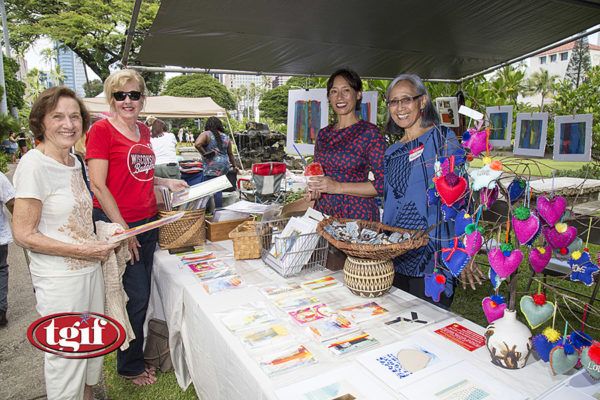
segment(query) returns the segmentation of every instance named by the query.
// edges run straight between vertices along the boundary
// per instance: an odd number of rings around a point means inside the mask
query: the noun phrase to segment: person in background
[[[118,223],[125,229],[138,226],[157,219],[157,206],[154,191],[154,184],[165,186],[174,192],[185,189],[188,185],[180,180],[161,178],[154,175],[155,156],[150,144],[150,131],[138,118],[144,104],[146,88],[144,80],[140,74],[128,68],[113,73],[104,81],[104,92],[113,116],[94,123],[88,134],[86,157],[92,191],[94,195],[94,220]],[[120,375],[139,386],[156,383],[155,371],[145,367],[143,354],[144,340],[144,325],[150,294],[150,288],[154,254],[157,242],[157,230],[152,230],[131,238],[128,244],[132,259],[127,265],[123,278],[123,286],[128,298],[127,311],[136,339],[130,342],[127,350],[117,352],[117,370]]]
[[[69,151],[89,125],[90,117],[83,103],[71,89],[61,86],[44,90],[33,104],[29,118],[29,125],[40,145],[23,156],[14,174],[15,196],[13,219],[13,231],[15,242],[27,250],[30,260],[29,268],[37,302],[36,309],[41,316],[64,312],[87,313],[104,313],[104,283],[101,264],[117,245],[98,241],[95,235],[92,217],[92,199],[85,186],[82,175],[82,165]],[[93,399],[92,386],[99,382],[102,370],[103,358],[77,359],[67,359],[51,353],[45,353],[44,372],[48,399]]]
[[[184,133],[184,129],[182,128],[180,128],[178,132],[178,140],[179,142],[183,142]]]
[[[17,141],[20,152],[20,157],[22,157],[26,154],[28,150],[27,139],[27,133],[25,129],[26,128],[22,128],[19,137],[17,137]]]
[[[454,238],[454,221],[444,221],[440,202],[434,205],[428,204],[427,191],[433,182],[435,161],[441,158],[453,156],[464,160],[465,153],[452,130],[440,125],[439,116],[422,80],[415,74],[402,74],[392,81],[387,90],[388,120],[386,128],[390,133],[399,135],[400,139],[388,148],[385,154],[385,198],[383,220],[386,225],[417,230],[426,230],[433,226],[428,245],[409,251],[393,260],[396,272],[393,285],[416,296],[431,302],[432,298],[425,296],[424,275],[433,272],[435,264],[435,253],[440,251],[442,247],[452,247],[450,240]],[[440,269],[446,277],[446,288],[436,305],[446,308],[450,307],[454,293],[454,280],[451,274]],[[483,277],[478,270],[473,272],[469,267],[464,269],[464,274],[476,274],[479,279]],[[438,264],[443,265],[438,254]]]
[[[160,119],[154,119],[151,125],[151,145],[156,157],[155,166],[155,176],[164,178],[181,179],[181,177],[176,150],[177,142],[175,135],[168,131],[165,122]]]
[[[9,275],[7,259],[8,255],[8,246],[12,241],[12,236],[9,221],[4,212],[4,205],[12,214],[14,205],[15,190],[6,176],[0,172],[0,326],[4,326],[8,324],[7,315],[8,303],[7,299],[8,291],[8,275]]]
[[[357,113],[360,108],[362,93],[362,82],[356,72],[346,69],[340,69],[332,74],[327,81],[327,94],[329,102],[336,115],[336,123],[320,130],[316,139],[314,160],[322,165],[325,177],[311,177],[308,183],[309,198],[316,201],[314,209],[335,217],[376,221],[380,221],[380,212],[374,197],[383,195],[383,162],[386,145],[385,139],[379,132],[377,126],[358,118]],[[373,174],[375,180],[369,180],[369,171]]]
[[[186,128],[185,132],[186,138],[186,142],[190,143],[194,143],[194,136],[192,132],[191,132]]]
[[[205,126],[205,131],[200,134],[196,140],[194,145],[203,157],[203,167],[204,181],[206,181],[225,174],[232,168],[237,174],[231,141],[224,131],[223,123],[216,117],[209,117]],[[218,208],[222,207],[222,191],[214,194],[215,207]]]

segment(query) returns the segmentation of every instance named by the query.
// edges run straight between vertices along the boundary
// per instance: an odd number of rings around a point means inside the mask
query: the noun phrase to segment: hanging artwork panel
[[[451,127],[459,127],[459,116],[458,109],[459,111],[458,101],[458,97],[437,97],[435,101],[436,108],[440,116],[441,125]]]
[[[591,161],[592,135],[592,126],[593,118],[592,114],[577,114],[579,115],[559,116],[555,117],[554,141],[553,160],[560,161]]]
[[[510,147],[511,145],[512,124],[513,118],[512,119],[513,106],[500,106],[486,107],[488,127],[490,128],[490,133],[489,142],[495,147]]]
[[[290,153],[295,153],[294,146],[303,154],[310,155],[314,154],[314,146],[316,139],[319,130],[327,125],[328,121],[328,105],[326,89],[312,89],[308,90],[290,90],[288,94],[287,144],[287,151]]]
[[[362,120],[367,121],[373,124],[377,124],[378,95],[378,91],[367,91],[362,93],[361,106],[357,113],[358,118]]]
[[[513,155],[540,157],[544,156],[547,138],[548,118],[548,113],[518,113],[516,120],[516,130],[513,151]]]

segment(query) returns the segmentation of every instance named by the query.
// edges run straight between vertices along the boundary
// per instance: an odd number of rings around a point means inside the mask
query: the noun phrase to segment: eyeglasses
[[[420,95],[413,96],[409,96],[398,99],[389,100],[386,102],[388,107],[396,107],[398,106],[407,107],[413,103],[416,100],[422,96],[424,95],[422,94],[418,94]]]
[[[126,97],[128,97],[133,101],[139,101],[142,95],[143,94],[139,91],[131,91],[127,92],[123,91],[118,91],[111,94],[116,101],[124,101]]]

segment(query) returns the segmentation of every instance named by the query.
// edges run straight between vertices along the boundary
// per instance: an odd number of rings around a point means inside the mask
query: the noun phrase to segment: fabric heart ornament
[[[529,254],[529,263],[532,269],[536,273],[541,273],[548,264],[552,256],[552,249],[549,245],[545,247],[537,247],[532,249]]]
[[[464,234],[465,233],[465,229],[468,225],[473,223],[473,219],[471,215],[465,210],[460,210],[457,214],[455,218],[455,236],[460,236]]]
[[[500,278],[505,278],[517,270],[523,259],[523,254],[519,249],[513,250],[511,245],[504,244],[499,248],[494,248],[488,251],[488,258],[490,265],[498,275]]]
[[[487,320],[490,324],[494,321],[503,317],[504,315],[504,311],[507,307],[505,301],[503,297],[499,295],[494,295],[489,297],[485,297],[482,301],[482,308],[485,316]]]
[[[458,209],[455,207],[448,206],[442,203],[441,208],[443,217],[445,222],[452,221],[456,218],[456,216],[458,213]]]
[[[492,164],[487,164],[481,168],[472,170],[469,174],[472,179],[472,188],[475,192],[483,188],[493,189],[496,185],[498,179],[502,174],[501,163],[499,167],[496,163],[494,166],[496,168],[492,168]],[[499,168],[501,169],[494,169]]]
[[[462,177],[460,177],[452,172],[451,172],[443,176],[434,178],[434,184],[441,200],[445,205],[451,206],[464,196],[468,185],[466,180]]]
[[[557,223],[552,227],[544,227],[543,232],[545,238],[548,243],[553,249],[557,249],[566,248],[573,242],[577,235],[577,229],[564,223]]]
[[[553,317],[555,305],[551,302],[546,301],[546,296],[542,293],[531,296],[523,296],[520,300],[520,308],[522,313],[525,317],[530,327],[534,329],[540,326]]]
[[[531,245],[535,241],[541,230],[541,224],[539,218],[534,214],[530,212],[529,208],[522,206],[517,208],[513,211],[512,226],[517,239],[521,245]]]
[[[432,298],[434,302],[439,302],[441,294],[445,289],[446,283],[446,278],[443,274],[435,273],[425,274],[424,280],[425,286],[425,295]]]
[[[489,268],[488,271],[488,278],[490,281],[492,285],[493,290],[497,291],[501,284],[505,279],[499,277],[493,268]]]
[[[576,251],[582,250],[583,244],[582,238],[576,237],[570,245],[565,248],[561,248],[553,250],[554,257],[555,257],[561,260],[567,260],[567,261],[571,258],[571,254]]]
[[[591,257],[588,251],[585,248],[584,251],[576,251],[571,254],[571,257],[568,262],[571,268],[570,281],[579,281],[588,286],[592,286],[595,281],[595,277],[600,270],[600,268],[591,261]]]
[[[477,131],[473,130],[469,132],[470,136],[468,142],[466,146],[475,157],[479,156],[482,152],[486,151],[486,149],[491,151],[494,147],[487,140],[487,131],[483,130]]]
[[[498,197],[499,190],[497,186],[494,186],[492,189],[485,187],[480,190],[480,203],[484,205],[485,207],[489,209],[496,201]]]
[[[457,237],[456,239],[455,237],[453,247],[446,248],[442,248],[442,260],[445,265],[449,269],[453,276],[458,277],[464,268],[470,260],[462,243],[459,242]]]
[[[579,355],[571,344],[565,342],[564,344],[560,344],[556,346],[551,350],[549,359],[550,363],[550,367],[552,371],[555,375],[559,375],[564,374],[568,372],[574,368],[577,363],[579,359]]]
[[[549,362],[550,354],[551,350],[557,345],[559,340],[562,338],[559,332],[554,329],[550,327],[546,327],[541,334],[535,335],[532,339],[532,343],[533,347],[538,354],[540,358],[545,362]]]
[[[574,330],[566,339],[574,346],[577,351],[581,351],[584,347],[591,346],[593,342],[592,337],[582,331]]]
[[[483,243],[483,239],[482,232],[483,231],[482,227],[476,227],[475,224],[470,224],[465,227],[465,232],[466,234],[464,240],[465,249],[468,256],[472,258],[478,253],[481,248]]]
[[[518,200],[524,195],[526,187],[525,181],[519,178],[515,178],[509,185],[507,189],[510,202],[514,203]]]
[[[539,196],[536,201],[536,207],[538,214],[548,225],[553,226],[560,221],[561,216],[563,215],[565,211],[567,206],[567,202],[565,198],[561,196],[559,196],[549,199],[543,196]]]
[[[594,380],[600,380],[600,343],[594,341],[591,346],[582,348],[584,349],[581,352],[581,363],[582,365]]]

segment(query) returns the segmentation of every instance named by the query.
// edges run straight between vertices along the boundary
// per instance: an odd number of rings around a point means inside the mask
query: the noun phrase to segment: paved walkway
[[[43,373],[43,352],[33,347],[27,339],[26,332],[29,324],[39,317],[35,309],[35,298],[23,250],[12,242],[9,246],[8,258],[9,268],[9,289],[8,300],[9,306],[7,316],[9,322],[7,326],[0,329],[0,399],[28,400],[45,398],[45,385]],[[16,165],[10,164],[10,170],[7,175],[11,180]]]

